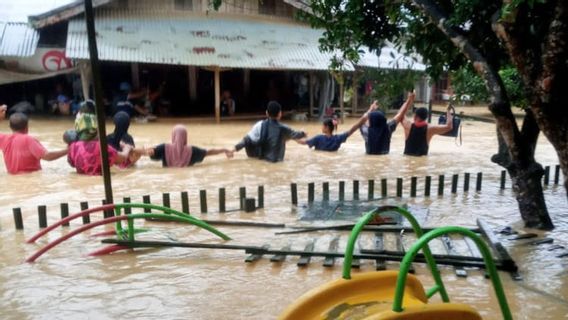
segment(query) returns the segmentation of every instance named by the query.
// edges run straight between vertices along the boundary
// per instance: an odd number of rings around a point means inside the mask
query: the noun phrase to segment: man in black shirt
[[[279,103],[275,101],[270,101],[266,112],[268,119],[263,120],[256,123],[251,130],[235,147],[234,151],[238,152],[245,147],[248,156],[266,160],[270,162],[278,162],[284,160],[286,142],[291,139],[296,140],[306,137],[305,133],[300,131],[296,131],[285,125],[279,122],[282,115],[281,107]]]
[[[433,136],[437,134],[440,135],[452,130],[453,124],[453,117],[450,111],[450,107],[448,107],[447,114],[447,121],[445,125],[431,125],[426,122],[428,115],[428,110],[425,108],[420,108],[416,109],[413,123],[405,118],[402,122],[405,133],[405,145],[404,154],[412,156],[424,156],[428,154],[429,148],[429,144]]]

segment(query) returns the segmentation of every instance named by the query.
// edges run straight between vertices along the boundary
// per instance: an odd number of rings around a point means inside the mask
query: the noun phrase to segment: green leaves
[[[420,72],[410,70],[380,69],[366,69],[365,74],[363,78],[373,82],[373,87],[371,100],[378,100],[382,110],[389,108],[399,108],[404,100],[406,93],[414,88],[414,84],[419,80],[422,75]]]
[[[484,103],[490,99],[484,83],[480,76],[475,73],[470,63],[468,65],[452,72],[450,74],[452,80],[451,85],[457,100],[460,101],[462,96],[468,96],[473,102]],[[521,78],[518,73],[517,69],[511,66],[503,67],[499,72],[499,74],[503,82],[512,105],[517,107],[524,108],[528,106],[528,102],[526,98],[524,86]]]

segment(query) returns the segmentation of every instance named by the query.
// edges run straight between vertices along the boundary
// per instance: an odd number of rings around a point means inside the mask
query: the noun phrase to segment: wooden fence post
[[[298,204],[297,189],[297,184],[295,183],[291,183],[291,201],[293,205],[297,205]]]
[[[69,216],[69,207],[68,203],[61,203],[60,205],[61,219],[64,219]],[[69,222],[65,222],[67,223],[63,223],[63,226],[67,227],[69,226]]]
[[[432,177],[430,176],[426,176],[425,179],[425,187],[424,196],[426,197],[430,197],[431,189],[431,181]]]
[[[144,195],[143,198],[143,203],[146,204],[151,204],[151,199],[150,195]],[[144,213],[150,213],[151,211],[151,209],[149,208],[144,208]]]
[[[329,201],[329,182],[323,182],[322,187],[323,194],[322,197],[323,201]]]
[[[445,179],[444,175],[439,175],[438,184],[438,196],[442,196],[444,193],[444,187]]]
[[[226,212],[226,192],[225,188],[219,188],[218,192],[219,196],[219,212],[223,213]]]
[[[190,213],[189,206],[189,199],[188,192],[186,191],[184,191],[180,193],[181,196],[182,212],[185,213],[189,214]]]
[[[403,179],[401,178],[397,178],[396,187],[397,191],[396,192],[396,196],[400,198],[403,194]]]
[[[201,212],[202,214],[207,213],[208,210],[207,205],[207,199],[206,190],[200,190],[200,206]],[[242,201],[241,202],[242,204]]]
[[[45,205],[41,205],[39,206],[38,207],[38,216],[39,228],[46,228],[47,226],[47,216],[46,207]]]
[[[262,186],[258,186],[257,191],[258,200],[257,207],[260,208],[264,208],[264,186],[260,185]]]
[[[16,230],[23,230],[24,228],[22,215],[21,208],[13,208],[13,213],[15,225]]]
[[[83,215],[82,218],[83,224],[89,224],[90,222],[90,216],[88,213],[87,215]],[[88,207],[88,202],[81,202],[80,205],[81,211],[87,210],[89,206]]]

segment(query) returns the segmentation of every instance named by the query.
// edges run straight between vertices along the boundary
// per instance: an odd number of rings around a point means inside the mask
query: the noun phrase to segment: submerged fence
[[[408,197],[412,198],[437,196],[454,195],[461,191],[465,193],[472,191],[479,192],[483,189],[484,175],[481,171],[474,174],[467,172],[458,174],[432,176],[388,179],[384,178],[378,180],[370,179],[363,182],[356,180],[351,180],[351,197],[346,197],[347,181],[337,181],[337,201],[379,201],[390,197],[403,198]],[[221,188],[217,190],[218,209],[215,213],[222,214],[233,212],[244,212],[251,213],[265,206],[265,189],[263,185],[256,187],[256,197],[247,196],[247,187],[240,187],[236,198],[239,206],[231,209],[227,207],[227,188]],[[201,189],[198,193],[198,207],[195,211],[204,214],[211,213],[207,190]],[[189,214],[190,210],[189,191],[180,191],[179,196],[180,208],[173,208]],[[38,228],[47,228],[47,205],[37,205]],[[21,208],[17,207],[12,210],[16,230],[24,230],[24,221]],[[298,183],[290,183],[290,204],[295,206],[299,204]],[[331,201],[330,181],[321,182],[321,201]],[[307,184],[307,204],[316,202],[316,184],[312,182]],[[62,219],[69,216],[70,208],[69,203],[61,203],[58,210]],[[161,193],[161,201],[163,206],[171,208],[171,193]],[[507,179],[506,171],[502,170],[500,175],[499,182],[499,189],[506,189]],[[551,167],[546,165],[542,184],[546,186],[550,184],[550,177]],[[561,174],[559,165],[555,165],[553,181],[554,185],[559,184]],[[151,195],[144,195],[140,198],[143,203],[152,203]],[[81,211],[87,210],[90,202],[84,201],[79,203]],[[91,223],[91,216],[85,215],[82,220],[83,224]],[[113,210],[104,212],[104,218],[114,216]],[[132,203],[133,197],[125,197],[121,200],[125,203]],[[126,214],[131,214],[130,209],[126,209]],[[102,199],[101,205],[107,204]],[[150,212],[149,208],[143,211]],[[361,193],[366,190],[366,195]]]

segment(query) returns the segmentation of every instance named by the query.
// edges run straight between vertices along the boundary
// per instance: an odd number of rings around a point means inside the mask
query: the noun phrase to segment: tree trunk
[[[538,119],[539,125],[550,143],[552,144],[557,153],[557,154],[564,179],[564,184],[567,200],[568,198],[568,119],[566,119],[566,114],[562,117],[547,116],[545,119],[543,115]],[[551,122],[561,122],[556,124],[556,128],[552,128]]]
[[[554,227],[549,215],[543,193],[542,184],[542,178],[544,174],[543,167],[534,160],[534,153],[539,134],[539,129],[531,110],[527,110],[521,130],[511,130],[515,121],[513,115],[500,112],[507,105],[502,105],[492,104],[490,109],[499,120],[497,123],[497,132],[499,144],[498,153],[492,157],[492,161],[504,167],[508,172],[513,184],[513,191],[517,200],[521,217],[524,222],[526,227],[550,230]],[[504,139],[504,135],[513,135],[508,139]]]
[[[490,64],[487,58],[489,54],[480,50],[463,33],[456,30],[448,23],[449,17],[433,0],[412,0],[413,4],[419,8],[438,27],[472,64],[474,68],[484,81],[491,99],[489,108],[496,120],[499,140],[507,146],[509,157],[503,156],[503,151],[491,158],[506,167],[513,181],[513,189],[519,205],[519,209],[526,226],[544,229],[552,229],[553,225],[550,219],[542,191],[541,181],[543,170],[541,165],[535,162],[534,153],[539,130],[532,112],[528,111],[524,121],[522,131],[518,128],[505,87],[496,67]],[[498,17],[499,11],[493,16]],[[508,166],[506,160],[510,161]]]
[[[513,188],[518,204],[521,216],[525,223],[525,227],[536,228],[546,230],[552,230],[554,226],[550,218],[544,198],[542,186],[542,179],[544,171],[541,165],[533,161],[528,167],[518,167],[515,162],[507,169],[511,177],[513,184]]]

